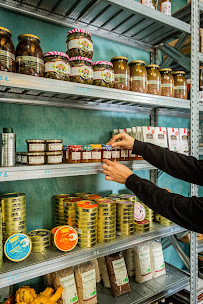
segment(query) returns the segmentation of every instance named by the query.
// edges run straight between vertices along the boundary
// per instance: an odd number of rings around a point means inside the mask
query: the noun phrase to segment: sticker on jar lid
[[[54,235],[54,242],[57,248],[62,251],[69,251],[75,248],[78,242],[78,236],[76,231],[73,227],[67,226],[61,226],[61,227],[57,229]]]
[[[27,258],[29,255],[31,251],[32,245],[31,246],[31,241],[27,235],[18,233],[20,234],[15,234],[8,238],[4,246],[4,250],[6,257],[10,260],[14,262],[19,262]]]
[[[91,201],[85,200],[84,201],[78,202],[77,205],[79,207],[89,209],[97,208],[98,206],[98,205]]]
[[[137,221],[143,221],[145,219],[146,213],[145,209],[140,203],[136,202],[134,205],[134,219]]]

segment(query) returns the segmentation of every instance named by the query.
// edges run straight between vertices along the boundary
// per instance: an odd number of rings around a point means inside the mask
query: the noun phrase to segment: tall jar
[[[85,57],[74,57],[70,58],[70,80],[73,82],[75,82],[87,84],[92,84],[93,82],[93,73],[92,64],[91,60]]]
[[[69,81],[70,79],[70,70],[69,57],[67,54],[60,52],[52,51],[54,52],[48,52],[44,54],[45,68],[45,77],[55,79]]]
[[[175,84],[174,90],[174,94],[175,98],[186,99],[187,99],[187,82],[185,76],[185,72],[183,71],[176,71],[178,72],[173,72],[174,78],[174,86]]]
[[[161,0],[160,5],[160,11],[165,14],[171,16],[171,0]]]
[[[146,67],[147,71],[148,83],[148,93],[150,94],[157,95],[161,95],[161,75],[159,71],[159,66],[157,65],[152,64],[147,66]]]
[[[3,27],[0,27],[0,70],[2,71],[11,72],[15,72],[15,51],[13,43],[11,39],[12,33],[7,29]]]
[[[145,62],[140,60],[136,60],[129,63],[130,71],[130,75],[131,91],[133,91],[143,93],[147,93],[147,72],[145,66]]]
[[[164,96],[170,97],[174,97],[174,79],[172,73],[172,69],[168,68],[163,68],[165,69],[160,69],[161,77],[161,95]]]
[[[128,64],[128,58],[121,56],[117,57],[115,57],[111,59],[112,64],[113,62],[114,75],[115,77],[114,88],[124,90],[130,90],[130,70]]]
[[[18,36],[18,40],[19,42],[16,49],[16,72],[19,73],[28,75],[39,76],[41,77],[44,76],[44,67],[43,54],[42,50],[40,46],[40,41],[39,37],[36,36],[31,34],[23,34]]]
[[[76,56],[86,57],[90,59],[92,59],[93,55],[93,43],[91,37],[91,33],[86,30],[82,29],[73,29],[67,33],[66,49],[66,53],[70,56],[68,57],[78,57]]]

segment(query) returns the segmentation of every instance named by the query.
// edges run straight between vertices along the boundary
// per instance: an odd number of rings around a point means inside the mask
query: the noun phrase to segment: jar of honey
[[[69,163],[80,163],[82,158],[82,150],[81,145],[69,145],[68,149]]]
[[[92,162],[101,162],[102,156],[102,148],[101,144],[91,144],[90,147],[91,145],[92,153]]]
[[[131,91],[133,91],[143,93],[147,93],[147,72],[145,66],[145,62],[140,60],[136,60],[129,63],[130,71],[130,75]]]
[[[174,97],[174,79],[172,73],[172,69],[168,68],[163,68],[165,69],[160,69],[161,77],[161,95],[164,96],[170,97]]]
[[[175,98],[186,99],[187,99],[187,82],[185,76],[185,72],[183,71],[176,71],[178,72],[173,72],[174,78],[174,86],[175,84],[174,90],[175,94]]]
[[[82,147],[82,151],[81,156],[82,154],[81,161],[83,163],[87,163],[92,162],[92,149],[90,145],[83,145]]]
[[[159,71],[159,66],[157,65],[152,64],[147,66],[146,67],[147,71],[148,83],[148,94],[159,95],[161,95],[161,75]]]
[[[114,84],[114,88],[124,90],[130,90],[130,71],[129,67],[127,63],[128,62],[128,58],[121,56],[117,57],[115,57],[111,59],[111,61],[113,64],[114,73],[115,79]]]

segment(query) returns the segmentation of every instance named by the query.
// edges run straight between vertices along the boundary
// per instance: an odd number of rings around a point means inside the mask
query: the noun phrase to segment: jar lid
[[[145,61],[139,60],[134,60],[136,61],[132,61],[128,64],[130,65],[133,64],[137,64],[141,63],[145,65]]]
[[[129,61],[128,60],[128,58],[126,57],[120,56],[116,56],[118,57],[113,57],[111,60],[111,62],[115,60],[120,60],[118,59],[123,60]]]
[[[91,33],[89,31],[82,29],[74,29],[70,30],[67,34],[67,36],[73,33],[74,33],[78,32],[87,34],[91,36]]]
[[[31,152],[26,154],[29,156],[44,156],[45,154],[45,152]]]
[[[79,145],[69,145],[69,147],[68,145],[69,149],[74,150],[82,149],[80,148],[83,146]]]
[[[62,144],[63,140],[61,139],[52,139],[54,140],[50,139],[45,141],[47,142],[45,143],[51,142],[52,143],[56,143],[61,142]]]
[[[112,146],[110,145],[102,144],[102,148],[108,150],[108,151],[112,150]]]
[[[104,64],[109,65],[113,67],[113,64],[111,62],[105,61],[96,61],[91,64],[93,65],[99,65],[102,64],[100,65]]]
[[[21,152],[22,157],[23,156],[27,156],[29,154],[26,152]]]
[[[0,26],[0,30],[3,30],[7,32],[12,35],[12,32],[6,28]]]
[[[90,145],[92,149],[101,149],[102,147],[102,145],[100,144],[92,144]]]
[[[61,56],[69,59],[69,57],[66,53],[55,51],[50,51],[52,52],[47,52],[43,55],[44,57],[51,56]]]
[[[3,133],[13,133],[13,128],[3,128]]]
[[[166,72],[164,71],[172,72],[172,69],[168,68],[167,68],[160,69],[160,72]]]
[[[91,59],[84,57],[76,56],[78,57],[72,57],[68,60],[70,61],[74,61],[79,60],[87,61],[91,63],[92,63]]]
[[[62,152],[58,151],[54,151],[56,152],[46,152],[46,155],[62,155]]]
[[[45,143],[45,140],[40,139],[38,140],[26,140],[27,143],[33,143],[40,142]]]
[[[82,149],[85,150],[91,151],[92,150],[91,145],[82,145]]]
[[[185,76],[185,72],[183,71],[174,71],[173,74],[184,74]]]
[[[22,34],[18,36],[18,40],[20,40],[21,37],[29,37],[34,38],[38,40],[40,43],[40,38],[38,36],[31,34]]]
[[[159,65],[153,64],[149,64],[151,65],[147,65],[146,68],[160,68]]]

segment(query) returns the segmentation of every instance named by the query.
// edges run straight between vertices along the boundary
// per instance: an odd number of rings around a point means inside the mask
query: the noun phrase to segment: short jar
[[[113,160],[118,161],[119,161],[121,156],[121,148],[119,147],[113,147],[112,150],[112,160],[115,161]]]
[[[72,82],[76,82],[80,83],[89,84],[91,85],[93,82],[93,71],[92,64],[91,60],[85,57],[73,57],[71,58],[70,59],[70,79]]]
[[[112,64],[113,62],[114,75],[115,79],[114,84],[114,88],[124,90],[130,90],[130,70],[128,64],[128,58],[122,56],[118,56],[111,59]]]
[[[3,27],[0,27],[0,70],[2,71],[11,72],[15,72],[15,51],[13,43],[11,39],[12,33],[7,29]]]
[[[16,152],[16,163],[21,164],[21,152]]]
[[[64,163],[68,163],[69,161],[69,146],[67,145],[63,145],[63,161]]]
[[[157,65],[152,64],[147,66],[146,67],[147,71],[148,85],[148,93],[150,94],[157,95],[161,95],[161,75],[159,71],[159,66]]]
[[[46,140],[46,151],[49,152],[62,151],[63,148],[62,145],[63,140],[59,139],[52,139],[54,140],[50,139],[52,140]]]
[[[60,80],[69,81],[70,79],[70,71],[69,56],[66,54],[61,52],[51,51],[53,52],[48,52],[44,54],[45,70],[45,77],[48,78]]]
[[[45,163],[45,152],[33,152],[31,153],[27,153],[27,161],[28,165],[44,165]]]
[[[92,149],[90,145],[82,145],[82,153],[81,162],[84,163],[88,163],[92,162]]]
[[[96,61],[92,63],[93,69],[93,84],[95,85],[107,87],[113,88],[114,86],[114,74],[113,65],[111,62],[103,61]]]
[[[102,144],[102,159],[105,160],[111,160],[112,158],[112,146],[110,145]]]
[[[46,152],[46,164],[61,164],[62,162],[63,154],[61,150],[61,152],[57,151],[53,152]]]
[[[90,59],[92,59],[93,55],[93,43],[91,37],[91,33],[86,30],[82,29],[73,29],[67,33],[66,48],[66,52],[69,56],[70,57],[74,57],[79,56],[86,57]]]
[[[142,4],[149,7],[153,9],[155,9],[155,1],[153,0],[141,0],[141,4]]]
[[[160,3],[160,11],[165,14],[171,16],[171,8],[172,10],[171,5],[171,0],[161,0]]]
[[[148,90],[147,85],[147,72],[145,66],[145,62],[140,60],[136,60],[129,63],[130,71],[130,75],[131,91],[133,91],[143,93],[147,93]]]
[[[102,148],[101,144],[91,144],[92,152],[92,162],[101,162],[102,156]]]
[[[121,154],[120,159],[121,161],[125,161],[129,160],[129,150],[127,149],[121,149]]]
[[[82,149],[81,145],[69,145],[68,149],[69,153],[68,151],[69,157],[69,163],[80,163],[82,158]]]
[[[27,146],[27,150],[30,154],[31,151],[31,153],[36,152],[44,152],[45,150],[45,140],[44,140],[38,139],[40,140],[26,140]]]
[[[40,46],[40,41],[39,37],[36,36],[31,34],[24,34],[18,36],[18,42],[19,40],[16,50],[16,72],[19,73],[28,75],[39,76],[41,77],[44,76],[44,67],[43,54],[42,50]]]
[[[177,98],[183,99],[187,99],[187,82],[185,76],[185,72],[183,71],[176,71],[178,72],[173,72],[174,78],[174,97]]]
[[[174,79],[172,73],[172,69],[168,68],[163,68],[165,69],[160,69],[161,77],[161,95],[164,96],[170,97],[174,97]]]
[[[28,155],[27,157],[28,153],[26,152],[21,152],[21,163],[25,165],[26,164],[27,166],[28,162]]]

